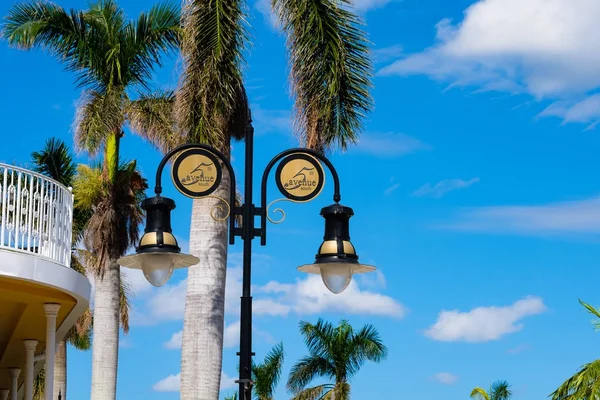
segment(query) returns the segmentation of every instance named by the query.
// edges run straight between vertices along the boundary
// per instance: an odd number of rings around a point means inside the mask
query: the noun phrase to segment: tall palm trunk
[[[211,213],[215,214],[213,207],[222,205],[219,200],[208,198],[193,201],[190,234],[190,252],[201,260],[198,264],[188,269],[188,274],[181,361],[181,400],[218,400],[219,396],[222,362],[225,292],[227,256],[227,222],[212,220]],[[214,195],[228,200],[230,183],[228,173],[224,171],[221,185]]]
[[[120,267],[116,261],[119,256],[118,241],[113,238],[108,238],[114,240],[112,247],[106,255],[106,267],[95,276],[94,317],[94,339],[92,345],[92,379],[91,400],[115,400],[116,396],[120,318]],[[104,167],[106,172],[107,185],[109,185],[111,206],[115,209],[114,198],[114,193],[118,169],[120,132],[114,132],[106,139]]]
[[[59,342],[55,356],[53,390],[54,398],[58,398],[57,397],[60,392],[62,400],[66,400],[67,374],[67,346],[66,339],[64,339]]]
[[[120,297],[119,293],[120,283],[120,267],[114,260],[108,260],[102,277],[96,276],[95,283],[94,310],[94,338],[92,344],[92,363],[91,400],[114,400],[116,396],[119,332],[119,323]]]

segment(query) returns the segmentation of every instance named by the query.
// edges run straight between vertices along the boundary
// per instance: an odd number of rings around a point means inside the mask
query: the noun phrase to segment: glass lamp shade
[[[338,294],[345,290],[352,280],[353,272],[352,264],[342,263],[326,263],[320,265],[321,278],[326,287],[334,294]]]
[[[121,266],[134,269],[141,269],[147,280],[154,286],[158,287],[163,285],[168,281],[172,274],[174,269],[188,267],[198,263],[199,259],[192,255],[180,253],[168,252],[145,252],[131,255],[120,258],[118,262]]]
[[[174,255],[167,253],[157,253],[153,254],[144,254],[142,255],[141,267],[144,275],[149,282],[154,286],[159,287],[163,285],[168,281],[172,274],[174,269]]]
[[[303,265],[297,268],[299,271],[309,273],[321,275],[324,284],[333,294],[338,294],[344,291],[350,283],[354,274],[370,272],[377,269],[372,266],[358,263],[356,259],[341,259],[332,257],[329,260],[321,258],[316,260],[314,264]]]

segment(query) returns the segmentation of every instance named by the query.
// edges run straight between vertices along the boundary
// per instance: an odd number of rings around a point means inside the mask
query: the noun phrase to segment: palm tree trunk
[[[120,279],[119,266],[114,260],[110,260],[105,267],[103,277],[96,276],[95,283],[94,310],[94,338],[92,344],[92,377],[91,400],[115,400],[117,379],[119,331]]]
[[[181,400],[218,400],[219,396],[222,361],[224,319],[224,307],[227,255],[227,223],[216,221],[211,218],[211,211],[215,205],[223,205],[220,201],[212,198],[193,200],[190,234],[190,253],[200,258],[200,263],[188,269],[187,288],[182,342],[181,375]],[[223,180],[215,195],[229,200],[230,179],[227,173],[223,170]]]
[[[61,393],[61,400],[66,400],[67,374],[67,346],[66,339],[62,339],[58,344],[56,353],[55,357],[54,372],[54,377],[53,390],[54,398],[58,398],[58,394]]]

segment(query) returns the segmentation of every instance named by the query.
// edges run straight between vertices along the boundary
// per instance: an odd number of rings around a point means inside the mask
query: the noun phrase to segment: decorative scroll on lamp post
[[[156,175],[155,196],[144,200],[141,207],[146,211],[146,227],[135,254],[126,256],[118,260],[119,264],[127,268],[141,269],[149,282],[155,286],[161,286],[167,282],[174,269],[189,267],[198,263],[199,259],[193,255],[183,254],[171,229],[170,213],[176,206],[174,200],[162,196],[162,173],[167,162],[173,158],[171,174],[174,185],[185,196],[196,199],[211,197],[220,184],[224,165],[231,179],[229,199],[218,198],[224,206],[217,205],[211,214],[212,219],[223,221],[229,219],[229,243],[233,244],[237,235],[243,240],[243,274],[241,304],[239,393],[242,400],[251,400],[252,331],[251,262],[252,240],[260,236],[262,246],[266,245],[267,220],[273,223],[281,223],[286,216],[282,209],[274,209],[282,214],[281,220],[273,220],[269,215],[269,208],[278,201],[307,202],[317,197],[324,187],[325,177],[324,164],[329,169],[334,185],[333,204],[321,209],[321,214],[325,221],[324,241],[319,248],[314,263],[299,266],[298,270],[309,273],[320,274],[326,287],[333,293],[341,293],[351,282],[353,274],[374,271],[375,267],[359,263],[359,259],[349,235],[349,220],[354,213],[352,209],[339,203],[341,199],[338,174],[329,160],[317,152],[303,148],[295,148],[281,152],[270,161],[263,172],[261,187],[261,203],[259,208],[253,204],[253,148],[254,130],[250,122],[245,134],[244,204],[235,207],[236,183],[234,171],[227,157],[211,146],[200,144],[188,144],[176,148],[164,156],[158,167]],[[267,186],[269,174],[277,164],[275,176],[277,187],[284,197],[267,204]],[[260,227],[255,227],[255,216],[260,218]],[[241,217],[241,226],[236,226],[235,221]]]

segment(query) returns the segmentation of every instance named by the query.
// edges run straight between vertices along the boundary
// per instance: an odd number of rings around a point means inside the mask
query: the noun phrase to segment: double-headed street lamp
[[[216,207],[227,214],[219,216],[211,213],[212,219],[224,221],[229,217],[229,243],[234,244],[236,235],[242,238],[243,244],[243,273],[241,305],[239,392],[242,400],[251,400],[252,330],[251,264],[252,240],[256,237],[261,237],[261,245],[266,245],[267,220],[276,223],[281,223],[286,216],[281,209],[273,210],[281,212],[282,218],[275,222],[269,215],[269,209],[276,201],[308,202],[319,195],[324,186],[325,174],[323,163],[329,169],[334,181],[334,204],[321,209],[321,214],[325,220],[324,240],[319,248],[314,263],[300,266],[298,270],[309,273],[320,274],[325,285],[333,293],[340,293],[350,284],[353,274],[373,271],[376,267],[360,264],[354,247],[350,241],[349,220],[353,213],[351,208],[339,204],[341,199],[339,179],[335,169],[329,160],[317,152],[302,147],[284,151],[273,158],[264,170],[261,187],[261,207],[253,205],[253,148],[254,130],[250,122],[245,134],[244,204],[235,207],[236,183],[234,171],[227,157],[211,146],[200,144],[188,144],[176,148],[164,156],[157,169],[156,177],[155,196],[141,202],[147,217],[145,230],[135,254],[123,257],[117,261],[121,266],[142,270],[149,282],[155,286],[161,286],[167,282],[174,269],[188,267],[198,263],[199,259],[192,255],[182,254],[171,228],[170,213],[175,207],[175,201],[162,196],[162,173],[167,162],[174,157],[171,174],[174,184],[181,193],[190,198],[216,197],[211,194],[220,186],[222,175],[222,165],[226,168],[231,180],[228,200],[217,197],[226,207]],[[267,204],[267,179],[276,163],[276,183],[279,190],[285,197]],[[255,227],[255,216],[260,217],[260,228]],[[241,226],[236,226],[235,222],[241,216]]]

